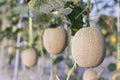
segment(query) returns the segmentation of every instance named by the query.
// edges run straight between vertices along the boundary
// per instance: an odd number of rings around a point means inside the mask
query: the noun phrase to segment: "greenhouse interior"
[[[0,0],[0,80],[120,80],[120,0]]]

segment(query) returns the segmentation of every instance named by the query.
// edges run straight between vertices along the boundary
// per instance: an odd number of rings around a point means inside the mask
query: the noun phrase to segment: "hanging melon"
[[[43,44],[45,48],[49,53],[54,55],[58,54],[63,51],[66,45],[66,41],[67,41],[65,29],[64,30],[63,26],[59,26],[55,27],[50,27],[45,30],[43,36]]]
[[[34,66],[37,62],[37,53],[35,49],[33,48],[27,48],[29,49],[24,50],[21,55],[22,64],[27,67],[30,67]]]
[[[87,69],[87,71],[86,69],[83,75],[83,80],[97,80],[97,73],[91,69]]]
[[[97,67],[103,60],[105,56],[106,47],[104,38],[101,32],[100,33],[100,29],[96,27],[85,27],[87,28],[83,28],[78,31],[75,35],[72,42],[72,54],[73,58],[77,64],[81,67],[91,68],[93,67]]]

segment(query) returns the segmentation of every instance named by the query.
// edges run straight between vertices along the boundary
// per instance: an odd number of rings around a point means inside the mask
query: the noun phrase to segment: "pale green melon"
[[[44,31],[43,38],[43,43],[45,48],[49,53],[54,55],[58,54],[63,51],[66,45],[67,38],[66,40],[66,34],[65,29],[61,26],[57,26],[59,27],[52,27],[48,28]]]
[[[104,59],[105,55],[106,47],[104,38],[100,30],[101,29],[99,29],[96,27],[85,27],[87,28],[83,28],[78,31],[77,32],[73,38],[72,45],[72,54],[73,58],[77,64],[81,67],[91,68],[93,67],[97,67],[100,63],[101,65],[101,63]]]

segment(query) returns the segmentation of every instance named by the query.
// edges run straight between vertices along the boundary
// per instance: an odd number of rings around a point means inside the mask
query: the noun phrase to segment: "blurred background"
[[[60,17],[63,22],[59,22],[59,20],[58,20],[57,24],[63,24],[68,33],[69,39],[67,43],[67,46],[63,52],[55,57],[54,64],[56,67],[56,74],[59,76],[60,80],[66,80],[67,75],[74,63],[74,61],[71,55],[71,51],[70,47],[72,38],[76,32],[77,31],[85,24],[83,15],[89,14],[87,11],[83,11],[85,8],[87,4],[87,0],[79,0],[79,5],[77,5],[77,6],[73,4],[74,0],[31,0],[30,7],[28,7],[28,1],[26,0],[0,0],[0,80],[10,80],[14,77],[15,69],[15,64],[19,63],[17,68],[18,68],[17,72],[18,80],[48,80],[50,76],[50,68],[51,70],[50,63],[51,65],[50,59],[51,61],[50,55],[44,48],[43,44],[42,43],[42,36],[45,29],[47,27],[54,21],[58,19]],[[117,46],[118,40],[117,35],[118,37],[117,28],[117,19],[120,18],[118,11],[120,8],[118,0],[91,0],[91,12],[90,10],[89,21],[91,26],[96,26],[100,27],[101,31],[103,34],[105,38],[106,42],[106,56],[102,64],[96,68],[93,70],[100,74],[99,80],[110,80],[109,77],[116,71],[117,67]],[[37,65],[31,68],[26,68],[24,71],[21,61],[21,52],[26,49],[28,48],[29,42],[29,24],[28,19],[29,21],[29,16],[28,11],[30,11],[30,14],[32,18],[32,25],[33,33],[32,31],[33,39],[33,47],[37,49],[38,55],[38,60]],[[82,76],[85,69],[80,67],[77,67],[71,75],[70,80],[82,80]],[[79,15],[80,12],[82,15],[80,15],[78,19],[75,19],[75,16]],[[55,12],[53,11],[58,11],[58,13],[54,14],[51,12]],[[66,20],[71,23],[64,22],[64,20]],[[16,55],[16,53],[19,53],[18,57]],[[18,60],[19,61],[16,63],[17,58]]]

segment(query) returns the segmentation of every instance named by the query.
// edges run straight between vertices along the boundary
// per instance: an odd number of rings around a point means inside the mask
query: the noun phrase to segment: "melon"
[[[64,49],[66,45],[67,38],[66,37],[66,32],[64,28],[62,27],[64,26],[58,26],[56,27],[50,27],[45,30],[43,36],[43,44],[45,48],[48,52],[49,53],[53,55],[56,55],[62,52]]]
[[[73,38],[72,43],[72,54],[73,58],[77,64],[81,67],[90,68],[96,67],[101,64],[104,59],[106,50],[105,40],[104,37],[99,28],[95,27],[84,27],[86,28],[82,28],[79,30],[77,32]]]
[[[97,73],[91,69],[87,69],[84,73],[83,76],[83,80],[97,80]]]
[[[35,49],[33,48],[27,48],[29,49],[24,50],[21,55],[22,64],[27,67],[30,67],[34,66],[37,62],[37,53]]]

